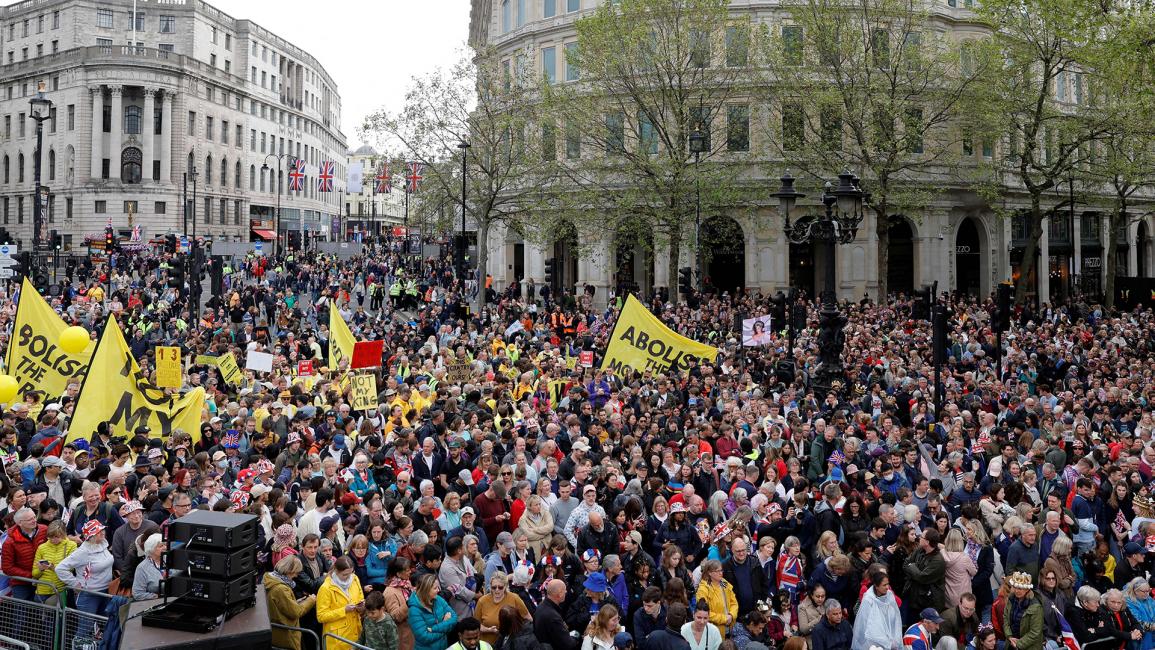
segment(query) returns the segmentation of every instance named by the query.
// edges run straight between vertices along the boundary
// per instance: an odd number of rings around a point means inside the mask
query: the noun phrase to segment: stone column
[[[102,140],[103,86],[90,87],[92,102],[91,160],[90,167],[90,180],[101,180],[103,155]]]
[[[143,154],[142,177],[144,182],[152,182],[153,161],[155,157],[154,140],[155,88],[145,88],[144,105],[142,123]]]
[[[1083,272],[1083,268],[1081,244],[1081,226],[1082,216],[1080,212],[1075,212],[1073,216],[1072,225],[1073,261],[1073,274],[1081,276]],[[1077,288],[1073,287],[1073,290]]]
[[[540,288],[544,281],[544,276],[546,253],[546,249],[544,245],[536,241],[527,240],[525,242],[525,284],[528,286],[529,281],[532,280],[535,286],[535,296],[526,296],[531,300],[539,299],[540,295]]]
[[[676,279],[672,284],[669,274],[668,262],[670,253],[668,243],[655,243],[653,253],[650,257],[653,265],[654,275],[654,288],[666,288],[672,290],[676,290]]]
[[[579,236],[588,241],[592,241],[588,254],[579,257],[577,284],[574,291],[579,295],[584,291],[587,284],[592,285],[595,290],[594,304],[599,307],[606,306],[611,285],[611,265],[613,261],[613,255],[612,234],[588,231],[579,232]]]
[[[1050,217],[1045,217],[1042,222],[1042,232],[1038,248],[1039,254],[1038,262],[1036,267],[1038,302],[1041,304],[1050,302],[1049,290],[1049,229]]]
[[[176,98],[175,93],[166,90],[163,95],[161,127],[161,148],[160,157],[161,163],[160,182],[167,184],[171,182],[171,169],[174,152],[172,144],[173,140],[173,131],[172,124],[173,104]]]
[[[1138,248],[1145,243],[1138,241],[1138,221],[1134,221],[1127,225],[1127,240],[1129,243],[1127,255],[1127,269],[1129,277],[1139,277],[1144,275],[1138,267]]]
[[[111,95],[111,108],[110,161],[110,178],[119,179],[122,159],[123,129],[123,87],[119,86],[110,87]]]

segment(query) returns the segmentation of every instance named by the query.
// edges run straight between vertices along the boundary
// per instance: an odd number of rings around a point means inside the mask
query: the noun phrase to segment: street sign
[[[14,255],[18,253],[18,244],[0,244],[0,258],[10,258]]]
[[[6,268],[16,265],[18,261],[12,257],[18,253],[18,246],[15,244],[0,244],[0,268],[8,272],[8,275],[0,275],[0,278],[12,277],[12,271]]]
[[[6,279],[14,277],[15,273],[11,268],[0,268],[0,279]]]
[[[259,241],[254,242],[254,250],[255,254],[259,255],[263,255],[263,242]]]
[[[182,235],[180,239],[180,252],[186,254],[190,251],[190,245],[187,236]]]

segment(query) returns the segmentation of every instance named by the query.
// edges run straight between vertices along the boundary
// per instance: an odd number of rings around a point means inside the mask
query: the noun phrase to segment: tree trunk
[[[670,301],[676,303],[679,299],[679,263],[681,243],[681,238],[671,233],[670,238],[668,265],[668,289],[670,296]],[[674,227],[671,231],[677,231]]]
[[[878,286],[876,299],[880,305],[885,305],[889,289],[888,284],[889,254],[889,220],[886,214],[887,210],[887,205],[885,201],[878,206],[876,213],[877,261]]]
[[[485,281],[486,283],[488,256],[488,248],[487,244],[490,222],[488,218],[477,219],[477,267],[478,287],[477,294],[474,300],[473,313],[479,313],[485,304],[486,296]],[[466,243],[462,242],[463,249]]]
[[[1108,232],[1103,235],[1107,240],[1106,256],[1104,262],[1107,266],[1105,275],[1103,291],[1104,304],[1109,310],[1115,306],[1115,287],[1117,271],[1118,248],[1117,239],[1120,228],[1126,228],[1127,210],[1126,198],[1122,196],[1117,196],[1116,207],[1109,220]],[[1131,245],[1138,245],[1137,241]]]
[[[1025,303],[1028,286],[1027,281],[1037,266],[1038,242],[1042,235],[1042,226],[1043,216],[1040,197],[1032,194],[1032,201],[1030,231],[1025,247],[1020,269],[1020,281],[1015,284],[1015,302],[1021,305]]]

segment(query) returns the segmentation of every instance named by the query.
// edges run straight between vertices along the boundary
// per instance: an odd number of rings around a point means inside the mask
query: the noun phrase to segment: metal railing
[[[61,633],[61,641],[60,650],[95,650],[100,647],[108,619],[103,613],[109,601],[117,596],[105,593],[85,590],[73,590],[77,595],[77,605],[84,594],[98,599],[101,604],[97,613],[92,613],[73,607],[66,607],[62,609]]]
[[[28,600],[11,595],[0,597],[0,627],[14,643],[10,646],[0,643],[0,647],[24,648],[42,650],[57,650],[60,637],[60,629],[65,598],[61,597],[62,592],[54,584],[44,581],[13,576],[8,576],[9,583],[32,589],[34,594]],[[36,602],[34,592],[42,586],[52,593],[45,598],[53,602]]]
[[[323,636],[323,641],[322,650],[329,650],[329,639],[345,644],[355,650],[373,650],[373,648],[366,646],[331,633],[325,633]]]
[[[300,633],[303,635],[308,635],[314,644],[310,647],[321,649],[321,642],[316,632],[313,630],[301,627],[296,627],[275,623],[271,623],[271,628]],[[273,648],[280,648],[274,645]]]
[[[30,644],[2,635],[0,635],[0,649],[5,650],[31,650]]]

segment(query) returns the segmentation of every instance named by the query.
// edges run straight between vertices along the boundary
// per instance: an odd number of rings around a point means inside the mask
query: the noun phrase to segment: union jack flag
[[[305,173],[305,161],[297,158],[290,167],[288,187],[289,191],[302,191],[304,187]]]
[[[930,636],[921,624],[916,624],[907,629],[903,638],[903,646],[912,650],[929,650],[933,647],[930,643]]]
[[[319,174],[317,182],[319,192],[332,192],[334,184],[335,163],[331,161],[325,161],[319,164]]]
[[[1057,617],[1061,633],[1059,641],[1063,647],[1069,650],[1081,650],[1081,647],[1070,625],[1058,608],[1052,605]]]
[[[423,165],[418,162],[407,162],[409,172],[406,177],[406,191],[409,193],[417,193],[419,184],[423,179],[422,173],[423,169]]]
[[[376,178],[376,193],[391,193],[392,185],[392,176],[391,176],[388,163],[384,163]]]

